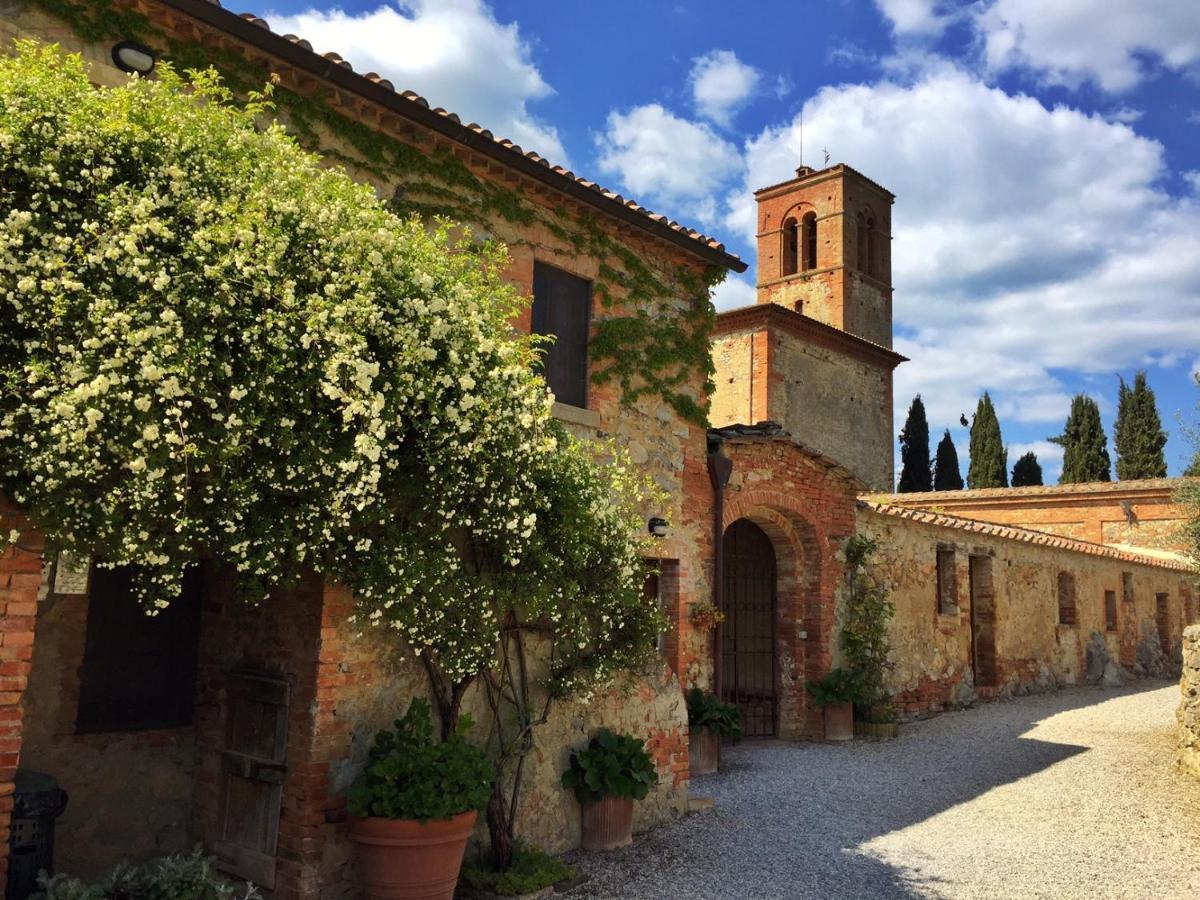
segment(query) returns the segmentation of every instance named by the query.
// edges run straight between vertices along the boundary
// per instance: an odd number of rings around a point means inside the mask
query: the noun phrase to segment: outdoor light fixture
[[[648,520],[648,530],[651,535],[659,538],[663,538],[667,536],[669,532],[669,524],[667,520],[661,517],[653,517]]]
[[[143,76],[149,75],[153,69],[156,61],[154,51],[144,45],[131,41],[123,41],[113,46],[111,55],[115,65],[124,72],[136,74]]]

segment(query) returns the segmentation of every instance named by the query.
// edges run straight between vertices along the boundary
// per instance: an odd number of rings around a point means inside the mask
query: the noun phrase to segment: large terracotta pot
[[[472,810],[447,819],[421,821],[350,817],[349,836],[356,845],[356,859],[366,897],[375,900],[452,900],[459,875],[466,846],[477,817],[477,812]]]
[[[582,833],[581,846],[585,851],[608,851],[632,844],[633,799],[608,796],[594,802],[582,804]]]
[[[693,776],[711,774],[718,771],[720,760],[720,736],[706,725],[700,728],[691,730],[689,736],[689,774]]]
[[[825,737],[826,741],[845,741],[852,740],[854,736],[853,703],[848,702],[843,704],[825,706],[823,710]]]

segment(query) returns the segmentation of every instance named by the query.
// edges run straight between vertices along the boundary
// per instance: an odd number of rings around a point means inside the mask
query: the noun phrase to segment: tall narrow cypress
[[[1114,426],[1114,448],[1117,454],[1116,467],[1117,478],[1121,480],[1166,477],[1167,471],[1164,450],[1167,439],[1156,405],[1154,392],[1149,388],[1145,371],[1137,371],[1132,388],[1121,377],[1118,398],[1118,411]]]
[[[1064,447],[1063,469],[1059,484],[1097,482],[1107,482],[1111,480],[1110,469],[1111,463],[1107,448],[1107,439],[1103,428],[1097,403],[1091,398],[1083,394],[1074,396],[1063,434],[1048,439]]]
[[[899,493],[922,492],[931,490],[932,486],[928,423],[923,403],[919,394],[911,402],[905,425],[899,436],[902,466],[898,487]]]
[[[967,478],[968,487],[972,489],[984,488],[1007,487],[1007,451],[1003,444],[1000,427],[990,395],[986,391],[979,401],[970,432],[970,459]]]
[[[1043,486],[1043,474],[1042,469],[1034,451],[1029,451],[1019,458],[1012,470],[1011,483],[1012,487],[1035,486]]]
[[[965,486],[962,477],[956,447],[947,428],[937,447],[934,467],[933,486],[935,491],[960,490]]]

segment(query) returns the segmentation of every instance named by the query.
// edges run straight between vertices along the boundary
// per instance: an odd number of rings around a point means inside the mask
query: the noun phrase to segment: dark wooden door
[[[726,530],[723,540],[724,568],[722,665],[723,669],[722,700],[738,705],[744,733],[749,737],[773,737],[777,730],[777,679],[776,634],[777,606],[775,552],[768,537],[759,527],[747,520],[738,520]]]
[[[1156,623],[1160,644],[1165,654],[1170,658],[1173,649],[1170,637],[1169,595],[1165,593],[1156,593]]]
[[[972,662],[976,687],[996,687],[997,677],[995,635],[996,620],[995,607],[995,596],[992,573],[992,559],[988,556],[970,555],[969,562],[972,643]]]
[[[274,888],[277,842],[281,807],[283,778],[286,771],[286,746],[289,694],[288,684],[280,678],[265,673],[234,672],[229,675],[221,802],[219,838],[214,847],[221,868],[232,874],[248,879],[267,889]]]

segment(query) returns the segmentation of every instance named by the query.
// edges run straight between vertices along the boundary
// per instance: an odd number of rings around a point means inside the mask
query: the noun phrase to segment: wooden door
[[[220,867],[231,874],[248,879],[269,890],[274,888],[277,843],[286,760],[286,749],[289,691],[286,681],[266,673],[234,672],[229,675],[218,838],[214,847]]]
[[[768,537],[759,527],[747,520],[738,520],[727,529],[723,539],[724,571],[722,665],[723,669],[722,699],[739,707],[744,734],[749,737],[771,737],[777,731],[776,590],[776,563],[774,550]]]
[[[995,609],[995,595],[992,574],[992,560],[989,556],[971,555],[969,559],[972,647],[972,658],[975,686],[987,688],[996,686],[997,677],[995,635],[996,618]]]
[[[1170,657],[1174,649],[1171,642],[1170,633],[1169,598],[1168,593],[1156,593],[1156,623],[1160,644],[1165,654]]]

